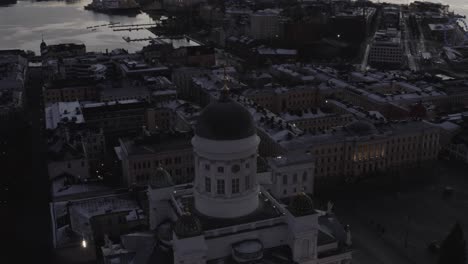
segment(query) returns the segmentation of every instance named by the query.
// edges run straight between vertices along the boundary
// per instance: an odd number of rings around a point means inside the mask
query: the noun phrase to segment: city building
[[[145,115],[148,102],[132,99],[129,100],[111,101],[107,102],[87,103],[82,104],[82,113],[86,121],[86,125],[90,128],[99,129],[103,129],[105,136],[116,137],[131,134],[137,134],[145,124]]]
[[[148,86],[139,81],[122,81],[117,83],[107,84],[101,84],[101,88],[99,92],[100,101],[103,102],[119,101],[126,100],[136,100],[150,102],[151,98],[150,94],[150,90]]]
[[[106,236],[116,239],[121,235],[147,227],[147,216],[139,204],[138,200],[128,194],[123,195],[111,195],[77,200],[73,200],[66,204],[68,212],[70,229],[79,237],[87,242],[90,246],[99,244],[104,240]]]
[[[161,65],[151,65],[146,63],[142,61],[131,59],[124,59],[118,62],[118,67],[123,77],[128,78],[138,78],[143,79],[144,76],[157,76],[161,75],[166,76],[170,74],[168,67]]]
[[[298,151],[303,148],[303,153],[311,153],[315,159],[314,175],[316,182],[332,182],[349,180],[365,176],[372,173],[401,170],[409,167],[424,166],[437,158],[441,147],[439,142],[441,132],[439,126],[423,121],[411,121],[391,122],[386,124],[376,125],[369,122],[360,120],[328,132],[314,135],[308,134],[280,143],[285,150]]]
[[[190,133],[165,133],[151,134],[145,131],[145,135],[132,139],[123,138],[119,140],[119,145],[116,150],[122,165],[122,181],[124,185],[129,186],[135,185],[146,186],[154,173],[158,167],[163,166],[169,171],[175,183],[181,184],[189,182],[193,180],[194,169],[193,156],[193,150],[190,144]]]
[[[353,115],[349,113],[344,113],[340,114],[338,111],[337,113],[327,110],[318,108],[311,108],[313,109],[300,110],[281,113],[280,115],[287,123],[297,127],[306,132],[317,133],[321,131],[325,131],[335,127],[343,126],[353,121],[354,119]]]
[[[47,142],[47,163],[49,179],[52,180],[64,174],[70,175],[76,179],[86,179],[90,177],[90,170],[89,163],[84,153],[83,145],[76,141],[68,141],[65,139],[57,137],[50,137]]]
[[[300,152],[296,153],[292,152],[287,154],[284,156],[270,157],[267,161],[269,169],[269,182],[260,182],[263,187],[268,190],[271,195],[277,199],[282,199],[296,195],[298,195],[302,192],[310,193],[310,194],[314,193],[314,159],[310,153],[304,153]]]
[[[24,87],[28,71],[28,60],[16,52],[7,50],[5,51],[0,51],[0,124],[18,118],[22,112],[24,101]]]
[[[66,79],[64,80],[57,80],[46,82],[43,86],[43,95],[44,105],[49,105],[55,103],[62,102],[85,101],[99,101],[99,87],[95,82],[87,80],[79,79],[71,80],[73,79]]]
[[[401,32],[393,28],[389,28],[389,29],[377,31],[371,44],[369,55],[369,64],[378,67],[387,66],[400,67],[403,62],[403,47],[401,39]]]
[[[61,57],[64,58],[69,57],[82,56],[86,54],[86,46],[83,44],[65,43],[63,44],[47,45],[43,39],[40,45],[40,50],[42,59],[45,60],[51,58],[57,58]]]
[[[281,10],[279,9],[267,9],[265,10],[260,10],[254,13],[250,14],[250,36],[255,39],[279,39],[283,34],[280,23],[281,18],[280,14]]]

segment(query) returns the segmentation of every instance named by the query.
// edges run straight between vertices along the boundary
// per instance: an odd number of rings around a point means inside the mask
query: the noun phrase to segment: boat
[[[140,12],[140,5],[134,0],[93,0],[92,2],[84,7],[87,10],[91,10],[99,12],[108,13],[131,13]]]

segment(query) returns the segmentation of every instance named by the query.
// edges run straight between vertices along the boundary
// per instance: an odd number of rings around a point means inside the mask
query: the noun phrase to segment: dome
[[[174,227],[174,231],[176,234],[178,238],[184,238],[197,236],[202,234],[202,227],[200,222],[198,218],[190,213],[186,213],[186,214],[181,215],[177,220]]]
[[[46,48],[47,46],[47,45],[44,41],[44,39],[42,39],[42,41],[40,45],[40,49],[42,50]]]
[[[312,199],[306,194],[305,193],[301,193],[291,198],[288,208],[291,213],[296,216],[302,216],[314,213],[314,208]]]
[[[346,129],[353,134],[361,136],[373,134],[375,134],[377,131],[374,125],[368,122],[364,121],[356,121],[351,123],[346,126]]]
[[[240,105],[227,99],[225,99],[207,106],[202,112],[198,119],[195,134],[203,138],[214,140],[237,140],[249,137],[256,133],[254,122],[252,116],[249,111]]]
[[[158,167],[153,175],[151,175],[150,180],[150,185],[153,187],[159,188],[166,187],[174,185],[172,179],[171,175],[163,168],[160,166],[158,166]]]

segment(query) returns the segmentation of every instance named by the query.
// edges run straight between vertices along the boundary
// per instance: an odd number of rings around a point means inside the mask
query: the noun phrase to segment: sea
[[[133,39],[143,39],[151,37],[159,37],[147,30],[118,31],[108,24],[119,23],[114,25],[156,24],[167,17],[161,16],[151,16],[143,12],[131,15],[113,15],[96,12],[84,9],[92,0],[67,0],[39,1],[31,0],[21,1],[9,0],[15,2],[8,4],[0,4],[0,49],[20,49],[33,51],[39,55],[40,44],[43,39],[47,44],[70,43],[82,43],[86,45],[87,51],[105,52],[120,48],[133,52],[140,50],[143,46],[147,45],[149,41],[126,42],[123,38],[129,37]],[[174,47],[197,45],[199,44],[186,38],[180,39],[166,39],[172,42]]]
[[[42,38],[47,44],[68,43],[84,43],[89,51],[103,51],[122,48],[132,52],[140,50],[148,42],[126,42],[122,37],[129,37],[133,39],[155,37],[149,30],[117,31],[108,26],[99,26],[111,23],[120,23],[120,25],[145,24],[156,23],[165,17],[152,17],[143,12],[132,16],[103,14],[83,9],[92,0],[55,0],[49,1],[23,0],[0,0],[0,3],[11,2],[10,4],[0,4],[0,49],[21,49],[34,51],[38,54]],[[447,0],[442,3],[451,5],[451,10],[468,17],[468,0]],[[176,45],[196,45],[196,43],[181,43],[180,39],[174,41]],[[407,0],[391,0],[387,2],[407,4]]]

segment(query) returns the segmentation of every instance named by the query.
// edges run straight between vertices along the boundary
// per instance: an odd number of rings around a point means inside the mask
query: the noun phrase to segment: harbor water
[[[103,14],[83,9],[91,0],[38,1],[29,0],[25,1],[11,0],[11,4],[0,5],[0,49],[23,49],[38,52],[40,43],[42,38],[49,44],[65,43],[69,42],[86,44],[88,51],[104,51],[108,49],[123,48],[131,52],[139,50],[148,42],[125,42],[122,37],[129,37],[133,39],[141,39],[155,36],[147,30],[115,31],[110,26],[93,26],[119,22],[121,25],[157,23],[161,18],[152,18],[147,14],[142,12],[132,16]],[[468,0],[447,0],[442,2],[449,5],[457,13],[468,16]],[[187,40],[184,44],[184,39],[174,40],[174,45],[197,45]],[[394,3],[407,4],[408,0],[387,0]]]
[[[92,1],[90,0],[41,1],[19,1],[15,3],[0,5],[0,49],[21,49],[34,51],[38,54],[42,37],[47,44],[70,43],[84,43],[89,51],[102,51],[122,48],[132,52],[139,50],[149,42],[126,42],[122,37],[128,37],[132,39],[138,39],[152,37],[158,37],[145,29],[128,31],[122,30],[115,31],[115,27],[108,25],[113,22],[119,25],[154,24],[160,22],[164,17],[153,18],[143,12],[131,16],[123,15],[112,15],[94,12],[83,8]],[[173,39],[173,46],[198,45],[194,41],[184,39]]]

